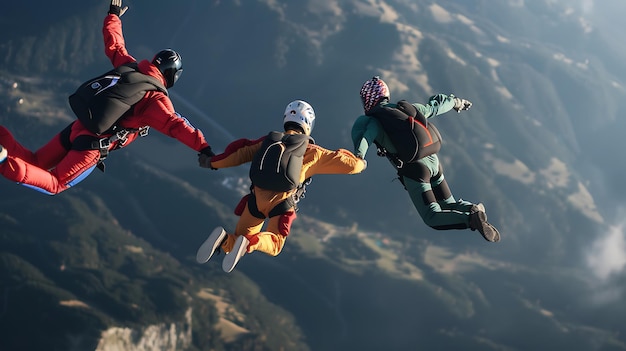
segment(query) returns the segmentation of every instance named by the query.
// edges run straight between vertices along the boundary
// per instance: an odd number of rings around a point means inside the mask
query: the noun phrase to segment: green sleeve
[[[426,105],[417,103],[412,104],[426,117],[429,118],[448,112],[453,109],[454,105],[454,95],[452,94],[448,95],[444,94],[436,94],[431,97]]]
[[[352,139],[354,146],[354,153],[357,157],[364,158],[370,145],[375,141],[379,133],[380,129],[378,122],[373,118],[362,115],[354,122],[351,133]]]

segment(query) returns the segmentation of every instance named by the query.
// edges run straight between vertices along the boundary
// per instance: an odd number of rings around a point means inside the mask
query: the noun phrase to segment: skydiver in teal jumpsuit
[[[352,129],[352,138],[356,157],[364,158],[370,146],[375,143],[380,153],[384,153],[397,168],[399,178],[415,207],[425,224],[437,230],[465,229],[478,230],[487,241],[496,242],[500,241],[500,235],[497,229],[487,221],[484,205],[461,200],[455,200],[444,177],[443,170],[436,152],[418,159],[414,162],[408,163],[397,162],[391,156],[397,154],[397,149],[388,133],[386,133],[378,119],[373,117],[370,112],[379,107],[397,107],[397,105],[389,102],[389,90],[385,82],[377,76],[364,83],[360,93],[364,108],[365,115],[361,115],[354,123]],[[447,112],[453,109],[459,112],[469,109],[472,104],[467,100],[458,98],[453,95],[438,94],[431,97],[427,104],[411,103],[427,119]]]

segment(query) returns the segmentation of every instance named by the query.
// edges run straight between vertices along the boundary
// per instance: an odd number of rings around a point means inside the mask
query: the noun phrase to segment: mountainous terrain
[[[502,231],[501,243],[487,243],[475,231],[435,231],[422,223],[388,161],[368,152],[368,169],[360,175],[314,177],[284,251],[276,258],[257,253],[245,256],[231,275],[221,271],[220,256],[204,265],[195,263],[195,250],[217,224],[232,230],[237,219],[231,211],[249,186],[246,167],[214,171],[198,168],[195,152],[156,132],[109,157],[105,173],[96,172],[76,187],[52,198],[6,181],[0,183],[0,350],[457,350],[625,350],[626,241],[624,235],[626,161],[618,148],[626,123],[620,114],[626,107],[626,45],[618,40],[626,31],[621,17],[626,5],[618,0],[456,1],[388,0],[211,2],[192,0],[179,3],[124,1],[130,8],[122,18],[127,48],[137,59],[149,58],[162,48],[171,47],[183,54],[184,74],[170,93],[177,110],[204,132],[216,152],[238,137],[255,139],[281,126],[283,107],[294,98],[308,100],[318,116],[313,136],[322,147],[351,149],[350,126],[363,110],[357,93],[364,81],[378,74],[390,85],[392,98],[424,103],[434,93],[453,93],[475,103],[469,112],[444,114],[434,120],[445,138],[440,158],[455,197],[485,204],[491,222]],[[101,25],[110,3],[71,0],[62,4],[41,1],[7,4],[0,16],[0,50],[0,120],[26,147],[37,149],[73,120],[66,98],[83,81],[111,67],[103,52]]]

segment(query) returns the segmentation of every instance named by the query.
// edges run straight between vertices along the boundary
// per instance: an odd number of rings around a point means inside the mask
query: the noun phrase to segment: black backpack
[[[249,175],[253,185],[264,189],[276,191],[289,191],[297,188],[301,186],[300,179],[304,154],[305,154],[309,142],[315,143],[312,138],[304,134],[288,134],[274,131],[269,133],[263,142],[261,147],[254,156],[251,165]]]
[[[397,154],[385,156],[392,158],[394,157],[405,163],[413,163],[422,158],[436,153],[440,150],[442,137],[434,124],[429,122],[428,120],[416,107],[404,100],[399,100],[396,108],[385,105],[378,105],[371,110],[367,115],[377,119],[397,150]]]
[[[158,79],[144,74],[137,70],[137,63],[130,63],[116,68],[102,75],[89,80],[81,85],[69,98],[69,104],[77,117],[87,129],[96,134],[101,134],[110,130],[118,120],[131,110],[134,105],[142,99],[147,91],[157,90],[167,94],[167,90]]]

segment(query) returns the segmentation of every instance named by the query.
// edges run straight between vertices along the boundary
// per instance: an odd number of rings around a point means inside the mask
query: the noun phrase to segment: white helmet
[[[312,106],[308,103],[302,100],[294,100],[287,105],[285,110],[283,123],[294,122],[298,124],[303,130],[306,135],[311,135],[312,130],[314,126],[315,118],[315,114]]]

